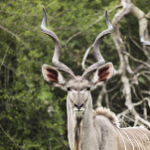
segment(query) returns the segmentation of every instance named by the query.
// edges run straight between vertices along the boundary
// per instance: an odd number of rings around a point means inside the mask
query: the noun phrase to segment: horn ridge
[[[96,38],[93,44],[93,54],[95,58],[97,61],[97,62],[87,68],[84,72],[82,76],[82,78],[86,78],[91,71],[96,70],[96,69],[104,64],[105,64],[105,60],[101,54],[99,49],[99,45],[104,36],[108,34],[112,33],[113,29],[113,28],[110,22],[109,21],[107,13],[107,11],[105,11],[105,18],[108,29],[105,30],[100,33]]]
[[[55,67],[59,70],[60,70],[68,74],[73,78],[75,78],[75,76],[72,70],[64,64],[63,63],[59,61],[61,54],[61,45],[59,40],[56,34],[50,30],[46,28],[46,22],[47,20],[46,11],[43,5],[43,15],[44,13],[43,19],[41,24],[41,28],[43,33],[49,36],[53,39],[55,47],[54,53],[53,55],[52,62],[54,66]]]

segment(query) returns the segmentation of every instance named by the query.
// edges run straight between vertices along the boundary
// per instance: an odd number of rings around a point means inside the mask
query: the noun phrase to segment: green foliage
[[[116,0],[111,1],[89,0],[62,0],[35,0],[31,1],[27,0],[21,0],[17,1],[13,0],[1,0],[0,5],[0,67],[0,150],[43,150],[47,149],[58,150],[64,150],[68,149],[68,145],[66,133],[66,118],[65,93],[58,89],[50,88],[44,83],[41,71],[42,63],[51,64],[51,60],[54,50],[54,44],[52,40],[41,32],[40,25],[43,17],[42,6],[43,4],[45,6],[47,13],[47,27],[55,32],[58,36],[62,45],[62,55],[61,60],[75,71],[76,74],[81,74],[81,60],[86,50],[93,42],[95,38],[102,30],[106,29],[106,25],[103,14],[106,9],[111,10],[109,14],[110,21],[115,13],[115,6],[120,2]],[[112,40],[109,35],[101,44],[102,53],[107,60],[115,62],[113,66],[118,67],[118,56],[114,54],[114,45]],[[141,84],[145,84],[146,81],[142,77],[138,80]],[[110,85],[111,89],[118,79],[114,79]],[[119,94],[116,100],[121,107],[122,107],[119,100],[121,96]],[[148,6],[146,6],[144,10],[148,11]],[[94,60],[91,54],[89,59]],[[126,21],[121,23],[126,26]],[[136,26],[136,23],[132,23],[132,26]],[[136,3],[140,2],[141,6],[143,2],[137,1]],[[147,5],[145,1],[144,6]],[[124,32],[127,32],[123,29]]]

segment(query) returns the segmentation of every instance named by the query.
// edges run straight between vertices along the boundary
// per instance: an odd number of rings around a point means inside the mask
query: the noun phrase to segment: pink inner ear
[[[105,81],[109,75],[109,67],[109,66],[102,69],[100,69],[98,73],[99,77],[99,83],[101,81]]]
[[[51,82],[58,83],[58,75],[57,71],[56,71],[52,69],[46,69],[47,71],[47,76]]]

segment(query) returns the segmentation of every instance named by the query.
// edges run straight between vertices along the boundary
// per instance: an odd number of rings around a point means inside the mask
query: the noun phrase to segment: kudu
[[[59,61],[61,54],[61,45],[57,36],[53,32],[46,28],[46,12],[43,7],[44,17],[41,26],[42,31],[53,39],[55,46],[55,51],[52,60],[54,67],[44,64],[42,67],[42,72],[44,79],[48,84],[52,86],[59,87],[64,90],[68,91],[67,102],[66,104],[67,108],[67,114],[68,120],[67,124],[68,132],[69,145],[71,150],[145,150],[150,149],[150,133],[147,129],[143,127],[125,128],[119,128],[116,124],[116,118],[114,114],[107,109],[99,108],[95,111],[92,110],[92,102],[91,91],[101,85],[105,84],[113,75],[114,69],[112,63],[106,63],[99,50],[99,44],[102,38],[106,35],[112,32],[113,28],[109,21],[107,16],[107,12],[105,13],[106,21],[108,28],[109,29],[105,30],[98,35],[93,45],[93,52],[95,59],[98,61],[85,70],[82,76],[75,76],[71,69],[64,64]],[[63,71],[67,76],[66,80],[59,71]],[[89,75],[92,73],[92,76]]]

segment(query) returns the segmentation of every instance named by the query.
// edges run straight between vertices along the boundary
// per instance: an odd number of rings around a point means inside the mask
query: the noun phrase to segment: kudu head
[[[108,81],[113,75],[114,68],[113,67],[112,63],[106,63],[99,50],[99,44],[103,37],[108,34],[111,33],[113,28],[110,23],[107,16],[107,12],[105,13],[106,21],[108,28],[109,29],[105,30],[98,35],[93,44],[93,53],[95,58],[97,62],[92,65],[86,69],[82,75],[83,76],[75,76],[75,75],[71,69],[64,64],[59,61],[59,59],[61,55],[61,45],[57,36],[53,32],[46,28],[46,12],[44,7],[43,9],[44,15],[43,20],[41,26],[42,31],[53,39],[55,45],[55,49],[54,54],[52,60],[54,67],[44,64],[42,67],[42,72],[44,79],[48,84],[52,86],[59,87],[64,90],[69,92],[68,93],[68,98],[70,102],[71,106],[71,108],[77,113],[83,113],[86,108],[86,104],[89,99],[90,95],[90,91],[94,89],[98,86],[102,85]],[[60,71],[63,71],[66,75],[67,73],[67,78],[64,78]],[[95,71],[94,73],[92,72]]]

